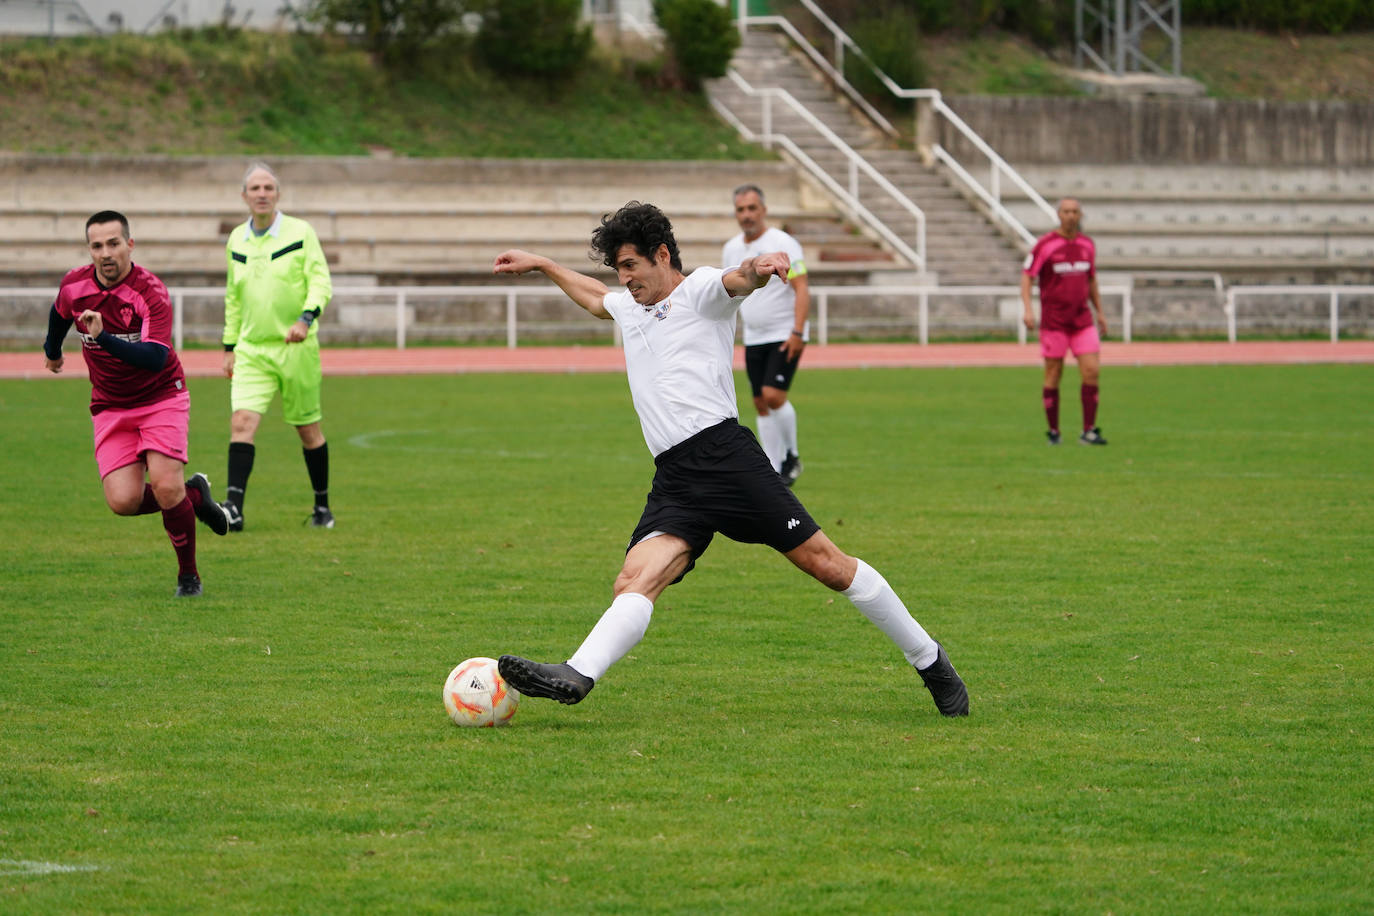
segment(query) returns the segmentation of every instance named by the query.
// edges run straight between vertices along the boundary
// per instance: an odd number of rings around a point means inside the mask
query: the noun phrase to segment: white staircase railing
[[[910,89],[899,86],[871,60],[853,40],[811,0],[798,0],[799,5],[807,11],[830,33],[834,49],[834,62],[827,61],[791,22],[780,16],[752,16],[748,14],[748,0],[736,0],[738,27],[742,37],[750,26],[772,27],[782,31],[881,129],[894,138],[900,134],[895,127],[857,92],[844,76],[844,59],[847,51],[861,60],[895,98],[913,100],[947,122],[976,150],[987,159],[989,171],[986,185],[976,179],[973,174],[937,143],[930,143],[929,150],[965,187],[988,207],[991,217],[1028,246],[1034,243],[1035,236],[1003,203],[1001,190],[1004,180],[1014,185],[1054,224],[1058,221],[1056,210],[943,101],[941,93],[935,89]]]
[[[783,88],[760,89],[753,86],[732,68],[726,75],[740,91],[761,101],[760,129],[756,132],[718,101],[712,100],[712,105],[720,115],[747,139],[771,148],[780,145],[816,180],[828,189],[855,220],[867,226],[900,255],[922,272],[926,271],[926,220],[924,212],[888,179]],[[842,186],[791,138],[773,128],[773,105],[775,100],[788,107],[845,157],[847,164],[847,186]],[[912,217],[914,224],[914,246],[910,244],[870,210],[861,199],[860,173],[866,177]]]

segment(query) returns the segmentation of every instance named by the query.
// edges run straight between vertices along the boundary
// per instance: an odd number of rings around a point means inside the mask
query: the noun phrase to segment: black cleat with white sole
[[[201,496],[200,504],[195,507],[196,518],[218,535],[223,536],[228,532],[231,520],[229,512],[220,504],[213,500],[209,479],[202,473],[196,473],[186,481],[186,488],[198,491]]]
[[[556,664],[539,663],[516,656],[504,655],[497,660],[499,673],[511,687],[524,696],[547,698],[569,705],[576,704],[586,697],[594,685],[594,680],[580,673],[566,663]]]
[[[943,647],[937,643],[938,652],[936,661],[926,668],[917,670],[926,687],[930,692],[940,713],[948,717],[969,716],[969,699],[965,684],[957,673]]]

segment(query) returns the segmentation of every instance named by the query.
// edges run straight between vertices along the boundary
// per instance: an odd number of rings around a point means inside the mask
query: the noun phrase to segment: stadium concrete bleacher
[[[732,215],[730,189],[747,180],[767,185],[772,217],[814,242],[820,262],[832,237],[848,245],[852,237],[829,202],[809,189],[788,166],[775,162],[636,162],[544,160],[465,160],[301,157],[272,159],[283,183],[282,209],[313,223],[335,271],[390,284],[471,281],[488,276],[494,255],[506,247],[525,246],[578,265],[586,260],[590,233],[602,215],[633,199],[655,202],[672,217],[686,263],[715,264],[724,240],[738,230]],[[180,157],[31,156],[0,154],[0,273],[6,285],[45,284],[85,256],[81,243],[85,218],[96,209],[117,209],[129,215],[141,257],[171,283],[198,284],[222,282],[225,235],[247,215],[239,194],[246,158]],[[836,270],[853,273],[854,259],[845,257]]]
[[[1293,167],[1159,166],[1077,164],[1061,165],[1031,164],[1021,167],[1022,174],[1046,197],[1077,196],[1085,206],[1085,228],[1096,239],[1101,266],[1117,271],[1196,270],[1221,272],[1230,282],[1343,282],[1347,277],[1364,281],[1374,264],[1374,169]],[[1023,197],[1008,207],[1033,226],[1036,212]]]
[[[865,283],[872,269],[890,266],[892,257],[847,224],[829,201],[783,162],[748,162],[416,159],[356,157],[285,157],[271,160],[283,183],[282,209],[314,224],[339,287],[548,284],[540,278],[493,277],[494,256],[508,247],[527,247],[615,284],[615,276],[589,257],[589,237],[602,215],[633,199],[654,202],[671,216],[687,268],[718,262],[722,243],[737,231],[730,191],[740,183],[757,182],[767,188],[771,219],[803,240],[816,282]],[[43,324],[44,301],[65,271],[88,260],[82,243],[84,220],[97,209],[117,209],[129,216],[138,260],[175,287],[214,287],[223,285],[226,234],[247,217],[239,193],[247,159],[239,157],[0,156],[0,287],[34,288],[33,296],[11,297],[4,334],[12,342],[32,336],[24,326]],[[431,303],[411,308],[427,332],[446,338],[501,337],[504,333],[500,303]],[[327,335],[336,340],[387,339],[394,324],[394,309],[378,302],[340,300]],[[203,295],[186,304],[188,339],[206,343],[218,339],[221,302]],[[567,329],[568,311],[555,294],[524,317],[553,335]]]

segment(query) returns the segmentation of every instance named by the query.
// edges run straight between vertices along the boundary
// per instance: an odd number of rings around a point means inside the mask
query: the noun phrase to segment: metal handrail
[[[391,298],[395,304],[396,349],[405,349],[407,340],[407,305],[417,299],[433,296],[505,297],[506,347],[515,348],[518,343],[517,307],[519,299],[557,297],[563,295],[554,288],[542,286],[465,285],[461,286],[383,286],[335,287],[335,300],[354,296],[369,299]],[[828,343],[829,303],[830,296],[909,296],[917,298],[918,340],[923,345],[928,343],[928,299],[937,296],[1016,296],[1019,302],[1020,286],[948,286],[913,284],[909,285],[812,285],[809,290],[815,303],[818,343]],[[1331,285],[1271,286],[1239,285],[1226,288],[1223,302],[1229,342],[1237,342],[1237,296],[1271,296],[1326,295],[1330,303],[1330,341],[1339,341],[1339,300],[1345,296],[1374,296],[1374,285]],[[190,296],[223,297],[223,286],[169,287],[174,309],[174,346],[181,350],[184,340],[184,300]],[[1122,341],[1132,342],[1133,290],[1132,284],[1102,284],[1101,293],[1122,297]],[[52,291],[41,287],[0,288],[0,301],[28,298],[51,301]],[[1025,327],[1017,317],[1018,341],[1026,341]],[[618,324],[610,336],[617,341]]]
[[[817,343],[824,345],[828,343],[829,297],[833,295],[888,296],[914,296],[917,300],[918,343],[924,346],[929,344],[929,301],[932,296],[953,297],[984,296],[1015,296],[1019,304],[1020,287],[1010,285],[962,286],[914,285],[900,285],[813,286],[809,288],[810,297],[816,302],[817,316]],[[1101,294],[1120,296],[1122,301],[1123,342],[1131,343],[1133,317],[1132,288],[1129,284],[1117,285],[1113,284],[1100,287]],[[1018,343],[1025,344],[1029,338],[1018,308],[1014,321]],[[1038,302],[1038,294],[1033,294],[1033,301]]]
[[[923,272],[926,266],[926,218],[924,212],[877,169],[817,118],[785,89],[775,87],[764,89],[755,88],[732,68],[727,75],[738,88],[749,96],[762,98],[761,131],[757,134],[721,105],[713,101],[713,106],[726,117],[746,139],[758,141],[770,148],[775,141],[782,143],[812,175],[851,207],[859,218]],[[822,137],[845,156],[849,166],[849,188],[845,190],[789,137],[773,130],[771,102],[776,97],[790,107]],[[914,218],[916,229],[916,244],[914,250],[865,206],[860,201],[858,179],[860,171]]]
[[[408,306],[418,299],[437,296],[505,297],[506,348],[513,349],[518,345],[517,305],[520,299],[562,297],[562,293],[552,286],[514,285],[462,285],[458,286],[384,286],[334,287],[333,307],[337,307],[339,300],[356,297],[372,300],[391,298],[394,304],[396,349],[404,350],[407,344]],[[919,344],[929,344],[929,304],[931,297],[1001,296],[1019,298],[1020,286],[943,286],[927,284],[904,285],[812,285],[810,291],[816,310],[817,343],[828,344],[830,316],[829,299],[833,296],[869,298],[880,296],[907,296],[915,299]],[[174,311],[173,342],[177,350],[184,348],[185,300],[189,297],[223,297],[223,286],[197,287],[168,287]],[[1103,285],[1102,294],[1122,296],[1123,340],[1130,343],[1132,314],[1130,285]],[[0,300],[19,298],[51,299],[51,291],[35,287],[0,288]],[[1014,321],[1019,342],[1026,343],[1027,334],[1018,309]],[[613,322],[609,336],[612,343],[620,344],[619,325]]]
[[[1019,220],[1015,219],[994,194],[984,188],[939,144],[932,144],[932,151],[936,158],[963,180],[982,201],[995,213],[1000,214],[1027,247],[1032,247],[1037,239]]]
[[[933,112],[945,118],[990,164],[989,187],[985,188],[963,167],[951,170],[968,189],[991,207],[993,216],[1027,244],[1033,244],[1035,236],[1001,202],[1001,184],[1004,177],[1018,188],[1052,221],[1057,222],[1057,211],[1008,163],[944,102],[941,93],[935,89],[910,89],[899,86],[871,60],[853,40],[811,0],[799,0],[800,4],[830,32],[835,49],[835,63],[831,65],[820,55],[790,22],[778,16],[749,16],[747,10],[747,0],[736,0],[738,27],[742,36],[751,25],[779,26],[822,70],[882,128],[891,135],[897,135],[893,126],[855,91],[843,74],[845,48],[858,56],[894,97],[928,102]],[[941,157],[939,145],[935,144],[932,151],[948,167],[954,160],[947,152]]]
[[[754,24],[775,26],[785,33],[799,49],[803,51],[820,70],[828,75],[853,103],[862,109],[889,137],[896,139],[900,137],[899,131],[842,76],[842,60],[840,70],[836,70],[805,38],[789,20],[779,16],[762,16],[760,17],[746,17],[740,21]]]
[[[1236,299],[1238,295],[1281,295],[1286,296],[1309,295],[1327,295],[1329,299],[1329,338],[1332,343],[1339,342],[1339,298],[1344,295],[1374,295],[1374,286],[1366,285],[1339,286],[1335,285],[1302,285],[1275,287],[1268,286],[1238,285],[1226,289],[1224,307],[1227,323],[1228,341],[1234,343],[1237,339],[1237,320]]]

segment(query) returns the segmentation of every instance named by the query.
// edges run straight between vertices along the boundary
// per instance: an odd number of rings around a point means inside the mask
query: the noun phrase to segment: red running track
[[[324,348],[322,358],[326,375],[380,375],[519,372],[548,373],[616,372],[624,370],[623,352],[616,346],[575,347],[420,347],[403,350],[374,348]],[[1104,343],[1103,366],[1359,363],[1374,363],[1374,339],[1333,342],[1321,341],[1165,342]],[[891,344],[810,345],[802,361],[806,369],[860,368],[1036,367],[1042,364],[1036,344],[997,343]],[[69,340],[63,374],[56,376],[43,370],[41,351],[0,353],[0,379],[86,377],[84,362]],[[191,350],[180,353],[186,374],[203,378],[221,374],[222,352],[214,350]],[[735,368],[743,369],[743,348],[736,347]]]

